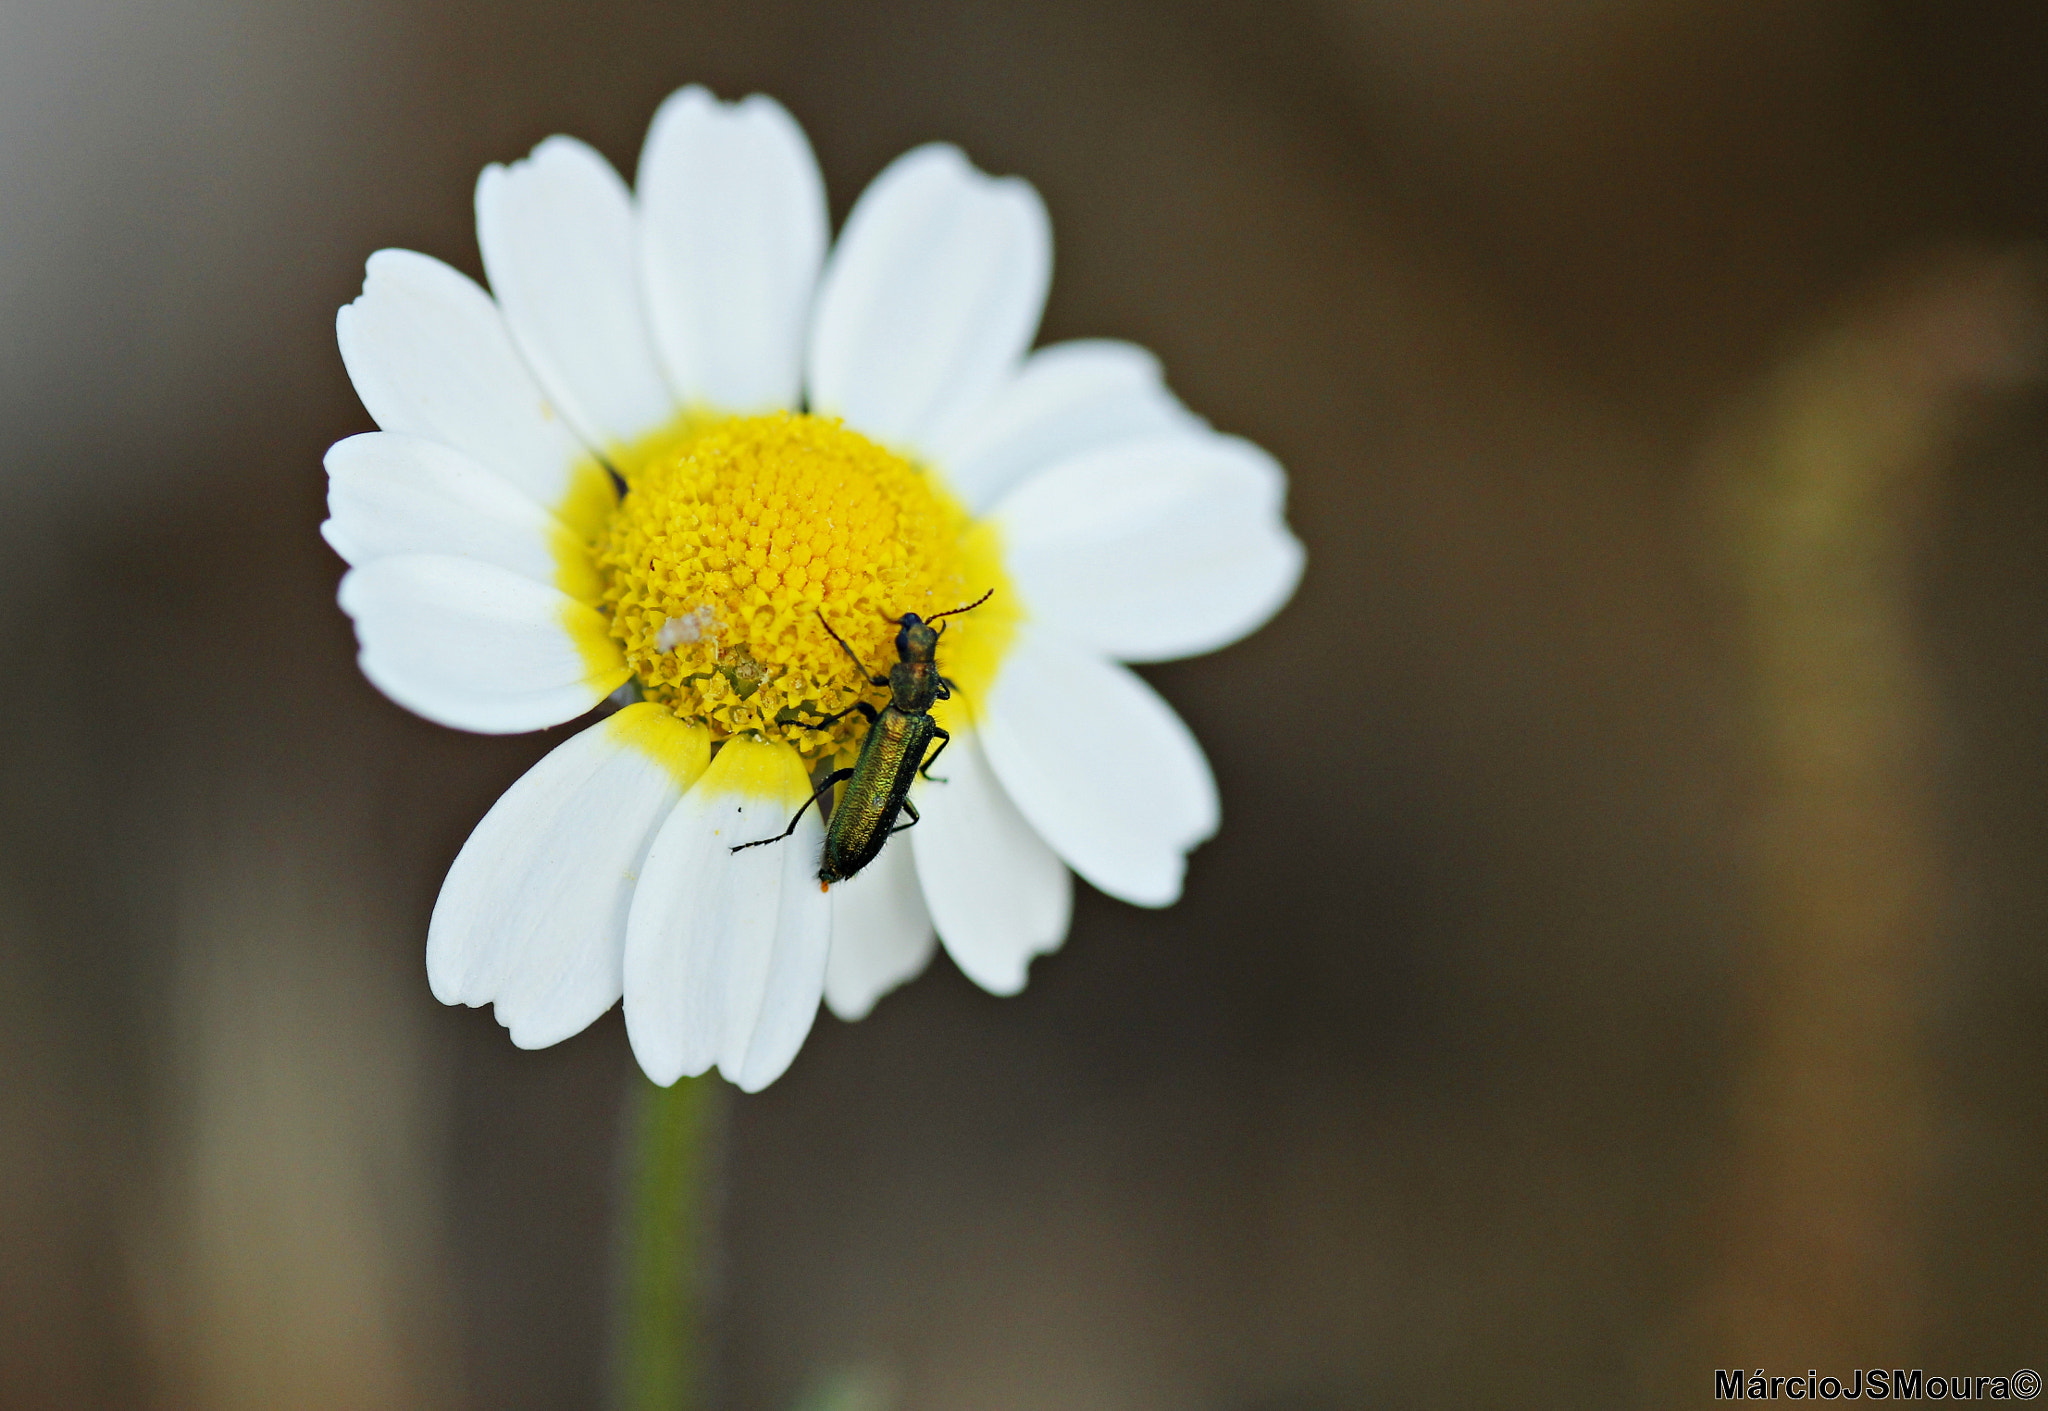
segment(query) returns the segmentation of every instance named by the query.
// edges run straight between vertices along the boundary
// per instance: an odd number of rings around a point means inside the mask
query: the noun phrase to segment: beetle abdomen
[[[864,739],[852,775],[844,787],[828,825],[819,876],[827,884],[854,876],[878,855],[897,819],[909,790],[934,738],[935,722],[928,714],[907,714],[889,706],[882,710]]]

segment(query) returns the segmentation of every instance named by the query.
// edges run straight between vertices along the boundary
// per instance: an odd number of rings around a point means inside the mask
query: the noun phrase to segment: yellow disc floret
[[[930,616],[999,589],[991,603],[950,621],[939,660],[969,706],[988,681],[1017,620],[991,527],[975,522],[930,474],[830,418],[781,413],[695,424],[663,435],[631,459],[630,483],[597,549],[606,611],[644,695],[725,738],[741,734],[791,743],[809,756],[846,752],[867,728],[857,713],[822,731],[804,724],[863,699],[882,702],[820,622],[828,621],[871,671],[885,673],[894,660],[895,620],[908,611]]]

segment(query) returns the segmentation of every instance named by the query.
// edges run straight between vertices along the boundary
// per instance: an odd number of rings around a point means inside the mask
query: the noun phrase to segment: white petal
[[[324,461],[330,478],[328,500],[331,518],[321,526],[323,536],[352,567],[381,558],[412,554],[448,555],[496,565],[594,604],[602,588],[587,545],[562,522],[522,492],[463,453],[424,438],[379,431],[347,438],[331,447]]]
[[[642,269],[654,338],[671,386],[686,405],[736,413],[795,407],[799,402],[803,339],[829,231],[823,182],[805,135],[781,105],[758,93],[736,104],[722,104],[694,85],[671,95],[655,116],[642,152],[638,176]]]
[[[545,1047],[579,1032],[620,998],[627,914],[638,874],[658,826],[708,764],[710,738],[704,727],[682,723],[663,707],[643,702],[630,706],[557,747],[505,793],[470,835],[443,884],[428,933],[427,966],[432,991],[444,1004],[495,1005],[496,1016],[521,1048]]]
[[[1052,345],[1034,352],[1011,379],[971,412],[948,419],[935,433],[931,453],[955,491],[977,514],[1034,472],[1076,454],[1134,438],[1203,428],[1203,422],[1185,409],[1164,386],[1158,362],[1149,352],[1132,344],[1103,340],[1083,340]]]
[[[438,260],[406,250],[382,250],[369,257],[363,295],[337,313],[338,341],[349,375],[367,410],[383,430],[416,434],[460,450],[506,478],[581,533],[594,533],[616,500],[607,474],[557,413],[515,347],[497,306],[477,284]]]
[[[651,1079],[665,1085],[713,1066],[748,1092],[764,1087],[787,1068],[811,1027],[823,986],[830,937],[831,903],[816,878],[823,836],[815,808],[807,811],[793,835],[780,842],[734,854],[732,846],[779,834],[811,790],[800,757],[789,746],[736,739],[726,741],[707,773],[673,811],[651,847],[628,920],[624,976],[626,1023],[635,1054]]]
[[[851,1022],[866,1017],[881,996],[924,971],[936,946],[933,923],[920,892],[910,845],[900,838],[886,845],[876,860],[851,879],[832,885],[832,944],[825,977],[825,1001],[838,1018]]]
[[[1111,657],[1134,661],[1157,661],[1214,650],[1255,630],[1291,597],[1302,570],[1304,552],[1283,523],[1284,474],[1265,452],[1241,439],[1204,432],[1154,437],[1081,454],[1036,475],[1005,496],[991,514],[1002,530],[1007,569],[1032,615]]]
[[[632,198],[621,178],[600,155],[583,143],[558,135],[539,144],[528,158],[507,167],[492,164],[479,177],[475,200],[479,243],[488,279],[516,342],[541,382],[589,443],[610,453],[671,422],[677,410],[653,352],[638,275],[638,236]]]
[[[1050,223],[1036,190],[1018,178],[988,178],[952,146],[932,145],[910,151],[886,169],[857,201],[822,279],[809,349],[807,381],[812,410],[843,417],[860,432],[892,446],[918,451],[941,420],[980,402],[1009,376],[1035,333],[1050,280]]]
[[[986,701],[981,737],[996,775],[1026,820],[1076,872],[1104,892],[1141,906],[1167,906],[1180,895],[1185,851],[1214,834],[1220,817],[1214,780],[1196,741],[1167,704],[1135,674],[1032,625],[1021,630]]]
[[[631,675],[600,613],[557,590],[492,565],[447,556],[409,555],[379,559],[352,570],[342,579],[338,602],[356,622],[362,672],[393,701],[439,724],[485,733],[516,733],[562,723],[592,708]]]
[[[1072,881],[1067,869],[1020,813],[993,774],[976,735],[959,723],[955,711],[951,741],[938,765],[939,779],[918,784],[915,799],[924,820],[909,834],[923,896],[950,956],[970,979],[992,993],[1008,995],[1023,989],[1032,957],[1057,949],[1066,936],[1071,914]]]

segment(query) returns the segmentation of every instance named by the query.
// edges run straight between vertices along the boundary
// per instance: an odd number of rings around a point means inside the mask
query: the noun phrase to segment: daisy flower
[[[986,176],[946,144],[913,149],[874,179],[832,245],[821,175],[801,129],[765,96],[727,105],[693,86],[665,101],[647,136],[633,190],[591,147],[562,136],[481,175],[474,203],[488,292],[446,264],[407,250],[378,251],[337,329],[349,377],[379,429],[332,447],[326,539],[349,565],[338,599],[356,625],[363,673],[392,700],[441,725],[491,734],[539,730],[631,698],[548,754],[489,810],[453,863],[428,927],[427,973],[441,1001],[493,1006],[518,1046],[545,1047],[579,1032],[620,999],[638,1062],[660,1084],[712,1068],[755,1091],[787,1069],[824,1001],[849,1020],[927,965],[938,942],[983,989],[1009,995],[1069,928],[1073,873],[1128,903],[1163,907],[1180,895],[1186,853],[1218,828],[1218,797],[1202,751],[1171,708],[1125,665],[1209,652],[1259,627],[1293,592],[1303,553],[1283,522],[1284,474],[1257,446],[1213,431],[1167,392],[1153,357],[1129,344],[1085,340],[1030,350],[1051,276],[1049,218],[1030,184]],[[957,689],[933,713],[953,737],[938,775],[910,795],[922,818],[851,881],[821,887],[816,810],[781,845],[731,852],[782,830],[823,767],[852,760],[866,725],[857,713],[822,731],[804,723],[875,696],[827,631],[828,623],[872,670],[888,668],[898,616],[957,608],[993,589],[987,604],[950,620],[938,660]]]

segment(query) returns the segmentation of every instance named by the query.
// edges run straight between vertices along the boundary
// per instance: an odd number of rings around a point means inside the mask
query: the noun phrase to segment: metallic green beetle
[[[830,814],[818,877],[826,885],[853,877],[876,858],[889,836],[917,824],[920,815],[907,797],[913,781],[939,758],[951,736],[928,714],[935,701],[950,699],[952,683],[939,673],[935,659],[936,646],[945,629],[930,626],[940,619],[976,608],[992,596],[993,588],[972,603],[923,619],[913,612],[900,617],[896,643],[899,659],[886,676],[870,673],[853,650],[819,613],[821,622],[871,685],[889,688],[892,700],[879,711],[865,701],[822,717],[806,728],[823,729],[857,710],[871,723],[853,767],[835,770],[822,781],[779,836],[732,847],[732,853],[785,840],[793,833],[805,811],[843,781],[848,787]],[[909,814],[909,823],[896,824],[898,812]],[[926,749],[935,739],[939,745],[927,758]]]

